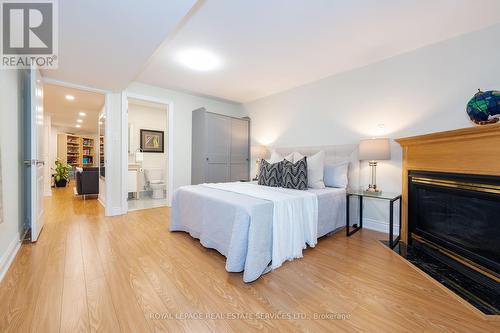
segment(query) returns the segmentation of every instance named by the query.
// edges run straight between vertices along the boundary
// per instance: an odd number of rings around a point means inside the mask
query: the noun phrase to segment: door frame
[[[122,153],[122,187],[123,191],[122,195],[122,199],[125,215],[128,211],[127,175],[128,169],[128,99],[130,98],[165,105],[167,106],[167,135],[168,139],[167,158],[167,167],[168,171],[167,176],[167,201],[169,208],[172,204],[173,184],[173,153],[174,149],[173,140],[173,134],[174,108],[174,104],[171,100],[125,91],[122,94]]]
[[[44,218],[45,178],[45,163],[49,162],[42,160],[40,156],[41,152],[40,146],[45,144],[42,136],[45,129],[43,123],[44,119],[43,102],[43,87],[41,81],[42,77],[39,69],[35,67],[31,67],[23,73],[23,96],[24,138],[23,157],[25,169],[24,172],[24,182],[25,214],[25,228],[24,232],[31,230],[30,238],[31,242],[36,242],[44,226]]]

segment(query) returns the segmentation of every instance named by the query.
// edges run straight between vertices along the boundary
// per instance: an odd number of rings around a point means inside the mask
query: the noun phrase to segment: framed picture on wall
[[[160,131],[152,130],[140,129],[140,148],[142,152],[151,153],[164,153],[164,131]]]

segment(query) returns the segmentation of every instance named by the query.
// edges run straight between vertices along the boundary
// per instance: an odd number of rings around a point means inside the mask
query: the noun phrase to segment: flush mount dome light
[[[66,100],[72,101],[76,99],[75,98],[73,95],[67,95],[65,96]]]
[[[181,64],[191,69],[201,71],[206,71],[213,70],[220,67],[221,63],[220,59],[216,56],[210,52],[202,49],[189,49],[178,52],[176,56],[176,60]]]

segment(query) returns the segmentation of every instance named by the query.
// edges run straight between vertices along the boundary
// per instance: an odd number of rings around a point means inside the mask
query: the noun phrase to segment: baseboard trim
[[[110,216],[116,216],[125,214],[123,212],[123,211],[122,207],[111,207],[110,214]]]
[[[385,221],[383,221],[367,218],[363,218],[363,228],[364,228],[384,233],[389,234],[389,223]],[[398,224],[394,224],[394,230],[398,230],[399,226]]]
[[[101,204],[103,208],[105,208],[105,204],[103,200],[102,199],[101,195],[98,195],[98,199],[97,197],[99,203]]]
[[[16,238],[12,240],[7,249],[0,259],[0,282],[2,281],[11,265],[13,261],[17,254],[17,253],[21,246],[20,235],[16,233]]]

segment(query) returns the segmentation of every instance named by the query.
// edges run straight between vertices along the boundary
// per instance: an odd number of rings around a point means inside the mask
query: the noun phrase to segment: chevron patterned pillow
[[[258,185],[261,185],[273,187],[279,187],[281,186],[283,167],[283,163],[282,161],[275,163],[270,163],[263,159],[260,164],[259,174],[258,179]]]
[[[308,186],[307,171],[307,157],[304,157],[295,163],[290,162],[286,160],[283,161],[283,170],[282,187],[287,188],[301,190],[307,190]]]

